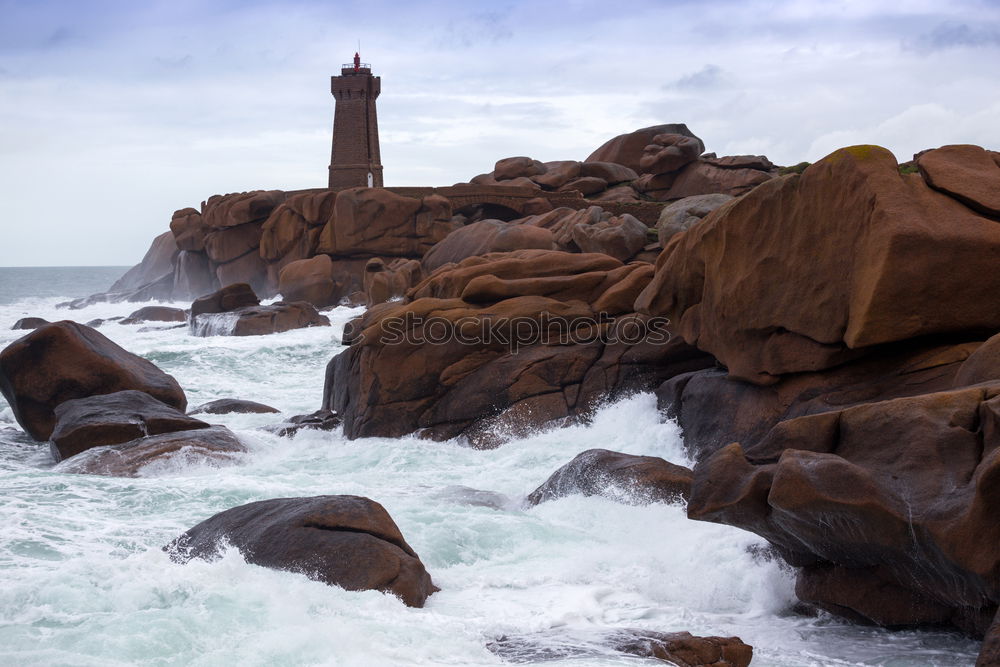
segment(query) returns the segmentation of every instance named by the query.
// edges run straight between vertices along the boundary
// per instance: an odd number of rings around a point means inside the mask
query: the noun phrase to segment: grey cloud
[[[949,22],[937,25],[933,30],[920,35],[914,40],[903,45],[909,50],[922,51],[935,51],[960,47],[971,47],[975,48],[990,47],[1000,47],[1000,29],[993,27],[972,27],[964,23],[953,23]]]
[[[713,88],[717,87],[725,82],[728,77],[727,73],[723,69],[716,65],[712,64],[707,64],[702,68],[695,72],[682,76],[671,84],[667,84],[667,88],[698,90]]]

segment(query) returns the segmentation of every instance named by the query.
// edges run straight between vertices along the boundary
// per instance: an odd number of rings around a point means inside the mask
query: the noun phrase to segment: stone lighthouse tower
[[[371,65],[360,62],[360,55],[356,53],[352,64],[342,65],[340,76],[331,76],[331,90],[335,100],[335,111],[331,162],[329,168],[329,188],[338,188],[364,186],[377,187],[383,186],[376,107],[376,100],[380,92],[380,77],[372,76]]]

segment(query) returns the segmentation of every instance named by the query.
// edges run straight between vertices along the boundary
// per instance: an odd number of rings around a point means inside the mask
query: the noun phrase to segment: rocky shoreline
[[[513,189],[528,201],[518,213],[491,200],[472,204],[433,193],[417,198],[378,188],[295,192],[263,191],[211,197],[198,209],[180,209],[140,263],[106,293],[75,302],[195,299],[190,313],[132,314],[186,323],[194,334],[256,335],[330,323],[317,310],[343,302],[369,306],[342,334],[348,349],[329,361],[320,412],[302,424],[342,425],[347,438],[409,435],[490,447],[542,426],[584,420],[605,400],[637,391],[656,391],[662,411],[677,419],[696,465],[693,470],[597,450],[583,453],[532,494],[534,503],[566,493],[596,494],[617,484],[635,490],[631,502],[687,502],[688,518],[727,524],[762,535],[796,572],[799,600],[848,620],[892,628],[946,626],[985,640],[978,667],[1000,665],[1000,432],[1000,294],[994,272],[1000,254],[1000,154],[970,145],[925,150],[902,168],[890,152],[874,146],[846,147],[805,168],[781,170],[761,156],[715,157],[683,124],[648,128],[610,140],[586,160],[543,163],[524,157],[506,158],[469,185]],[[174,380],[82,324],[21,323],[41,326],[0,353],[0,387],[25,431],[39,441],[53,440],[68,469],[75,458],[96,456],[80,448],[81,440],[126,462],[116,473],[108,458],[77,471],[128,474],[147,457],[120,453],[147,446],[156,456],[178,450],[155,439],[201,436],[205,454],[235,461],[240,449],[207,423],[184,414],[186,399]],[[357,572],[329,577],[330,583],[392,591],[397,575]],[[305,554],[331,547],[306,545],[294,553],[259,558],[260,564],[301,571]],[[421,605],[434,585],[407,565],[407,604]],[[416,556],[399,535],[376,546],[395,564]],[[358,534],[358,527],[332,521],[322,532]],[[717,659],[747,665],[750,653],[736,649]],[[157,427],[134,433],[135,414]],[[289,300],[261,307],[258,295]],[[655,227],[643,221],[652,206],[658,214]],[[336,549],[361,549],[338,536]]]

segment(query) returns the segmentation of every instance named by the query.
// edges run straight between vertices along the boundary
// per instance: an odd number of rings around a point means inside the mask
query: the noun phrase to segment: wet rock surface
[[[120,444],[89,449],[58,464],[54,469],[58,472],[67,473],[125,477],[139,477],[151,472],[158,473],[175,469],[184,469],[190,466],[207,465],[219,466],[236,464],[247,449],[229,429],[221,426],[209,427],[147,436]]]
[[[226,414],[237,413],[241,414],[262,413],[279,413],[277,409],[267,405],[252,401],[241,399],[226,398],[214,400],[200,405],[188,411],[188,415],[203,414]]]
[[[750,664],[754,649],[736,637],[698,637],[686,632],[674,632],[670,633],[627,628],[607,631],[592,631],[585,637],[577,633],[553,631],[514,636],[503,636],[487,644],[487,648],[507,662],[519,664],[602,656],[606,657],[609,650],[641,658],[653,658],[682,667],[745,667]]]
[[[380,504],[367,498],[355,496],[320,496],[308,498],[280,498],[247,504],[221,512],[190,529],[165,548],[176,562],[184,563],[196,558],[211,560],[216,557],[223,541],[238,549],[249,562],[265,567],[302,573],[312,579],[353,591],[378,590],[396,595],[409,607],[422,607],[428,596],[437,590],[417,555],[404,539],[394,521]]]
[[[629,504],[644,504],[652,502],[685,502],[689,496],[693,471],[685,467],[670,463],[658,457],[629,455],[602,449],[592,449],[583,452],[554,473],[527,497],[528,504],[532,505],[574,494],[589,496],[598,495]]]
[[[191,417],[141,391],[128,390],[65,401],[55,407],[56,424],[50,437],[53,456],[57,461],[74,456],[90,448],[123,443],[145,436],[194,429],[208,428],[209,424]]]
[[[175,379],[148,361],[123,349],[95,329],[70,321],[62,321],[43,326],[11,344],[0,353],[0,388],[11,407],[18,422],[35,440],[48,440],[56,423],[55,409],[65,401],[132,389],[144,392],[170,406],[182,411],[186,408],[186,397]]]

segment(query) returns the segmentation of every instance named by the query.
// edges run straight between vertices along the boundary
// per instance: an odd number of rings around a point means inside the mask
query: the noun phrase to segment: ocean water
[[[568,497],[526,510],[522,498],[581,450],[601,447],[688,464],[676,425],[658,414],[653,395],[639,395],[603,407],[590,425],[540,432],[488,452],[410,438],[345,440],[340,432],[302,432],[293,438],[279,438],[259,428],[320,407],[325,363],[340,350],[341,326],[360,310],[339,308],[330,313],[334,326],[259,337],[191,337],[185,329],[111,323],[100,327],[103,334],[174,375],[186,391],[191,406],[226,396],[255,400],[277,407],[284,415],[219,415],[207,420],[231,427],[251,449],[235,466],[165,465],[149,467],[139,479],[123,479],[60,473],[45,446],[22,434],[8,405],[0,398],[0,665],[504,665],[484,646],[497,637],[537,633],[541,644],[579,647],[580,653],[545,665],[631,665],[664,663],[618,656],[593,640],[604,630],[627,627],[738,636],[755,647],[754,666],[970,666],[979,644],[940,630],[895,632],[852,625],[826,615],[811,617],[794,614],[793,576],[785,567],[752,554],[764,541],[739,529],[688,520],[682,507],[664,504],[635,507],[600,498]],[[222,510],[259,499],[321,494],[362,494],[384,504],[441,589],[419,610],[378,592],[347,592],[297,575],[248,565],[235,550],[213,563],[173,564],[160,548],[189,527]],[[24,334],[7,328],[24,315],[83,321],[127,314],[144,304],[98,304],[80,311],[56,310],[56,303],[104,289],[125,269],[0,269],[0,348]]]

